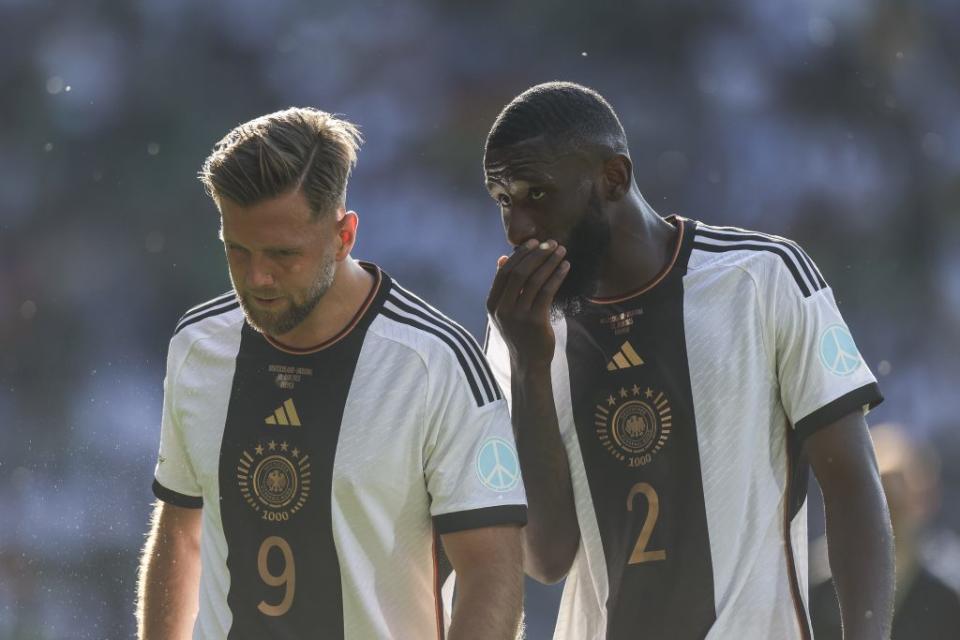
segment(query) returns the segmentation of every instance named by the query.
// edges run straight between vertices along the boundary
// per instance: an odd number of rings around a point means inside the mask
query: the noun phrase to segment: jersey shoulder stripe
[[[740,251],[767,252],[779,257],[787,268],[805,298],[828,286],[811,258],[794,242],[785,238],[731,227],[712,227],[708,225],[697,225],[693,245],[694,249],[716,253],[722,253]]]
[[[233,300],[236,296],[235,292],[232,289],[214,298],[191,308],[181,316],[181,321],[186,318],[199,312],[204,311],[214,306]]]
[[[815,263],[803,249],[794,241],[784,237],[740,228],[727,226],[721,227],[701,224],[698,228],[703,231],[703,235],[709,237],[714,236],[720,239],[724,236],[733,237],[763,242],[770,242],[786,246],[799,261],[804,268],[804,273],[811,281],[819,285],[819,288],[825,288],[827,285]]]
[[[466,347],[472,363],[481,379],[485,390],[496,400],[500,397],[498,388],[491,370],[484,356],[484,352],[473,337],[464,327],[441,312],[413,293],[401,287],[397,286],[392,290],[397,296],[416,309],[454,331],[460,338],[461,344]]]
[[[207,318],[219,315],[237,309],[240,305],[235,293],[232,291],[193,308],[184,314],[178,322],[174,331],[175,336],[185,328]]]
[[[459,335],[461,344],[467,348],[467,353],[488,395],[495,400],[502,397],[494,376],[490,367],[485,357],[484,352],[474,338],[464,327],[424,301],[413,293],[401,287],[396,287],[394,291],[413,307],[420,310],[454,331]]]
[[[499,388],[494,381],[492,374],[475,341],[464,329],[438,311],[406,291],[398,287],[395,283],[380,312],[386,318],[411,327],[430,335],[439,340],[452,352],[465,376],[478,407],[488,404],[502,398]]]
[[[475,379],[471,373],[462,353],[447,334],[441,331],[437,327],[422,322],[417,319],[401,313],[397,313],[396,307],[392,307],[389,300],[380,311],[382,316],[396,322],[407,325],[434,336],[447,345],[456,357],[461,368],[465,373],[473,395],[478,407],[487,403],[488,399],[484,396]]]

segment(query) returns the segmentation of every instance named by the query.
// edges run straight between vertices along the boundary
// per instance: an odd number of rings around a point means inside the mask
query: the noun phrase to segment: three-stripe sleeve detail
[[[501,399],[502,395],[490,369],[477,343],[466,330],[411,293],[395,285],[384,304],[381,313],[392,320],[417,328],[438,338],[452,350],[465,374],[478,406],[483,406],[493,401]]]
[[[481,349],[472,336],[460,325],[445,316],[413,293],[397,286],[392,291],[398,298],[402,298],[411,305],[431,315],[438,321],[451,329],[458,334],[469,355],[474,366],[489,397],[495,400],[502,397],[491,369]]]
[[[184,328],[203,319],[224,313],[240,307],[239,302],[234,292],[231,291],[203,304],[197,306],[187,311],[184,315],[178,322],[174,331],[174,335],[178,333]]]
[[[695,249],[717,253],[741,250],[764,251],[780,256],[805,298],[828,286],[813,261],[795,242],[781,237],[729,227],[714,227],[700,224],[697,228],[693,245]]]

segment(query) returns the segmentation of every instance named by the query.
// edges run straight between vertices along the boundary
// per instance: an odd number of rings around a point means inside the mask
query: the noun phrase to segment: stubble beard
[[[299,303],[287,296],[288,305],[285,309],[273,312],[257,308],[250,300],[250,296],[246,292],[239,295],[240,304],[248,323],[253,328],[259,332],[272,337],[279,337],[293,330],[307,319],[333,284],[335,273],[335,261],[331,261],[322,266],[317,278],[311,288],[307,290],[303,296],[303,301]]]
[[[569,272],[555,295],[551,310],[554,318],[577,316],[582,310],[587,298],[596,292],[600,273],[601,263],[609,248],[611,240],[611,228],[603,213],[601,202],[598,195],[594,190],[588,201],[588,211],[571,231],[568,238],[566,258],[570,265]]]

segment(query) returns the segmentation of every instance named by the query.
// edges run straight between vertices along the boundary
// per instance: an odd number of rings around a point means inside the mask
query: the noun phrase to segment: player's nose
[[[504,222],[508,242],[515,247],[532,238],[539,238],[539,231],[532,219],[521,211],[514,210],[509,217]]]
[[[263,287],[268,287],[274,285],[274,278],[269,263],[261,258],[253,258],[250,262],[246,275],[247,285],[251,288],[255,289]]]

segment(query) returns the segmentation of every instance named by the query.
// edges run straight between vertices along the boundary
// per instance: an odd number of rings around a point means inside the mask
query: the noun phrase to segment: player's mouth
[[[263,297],[252,295],[250,297],[258,306],[265,307],[271,307],[278,306],[282,300],[282,297]]]

